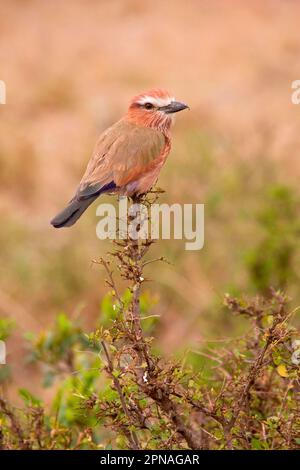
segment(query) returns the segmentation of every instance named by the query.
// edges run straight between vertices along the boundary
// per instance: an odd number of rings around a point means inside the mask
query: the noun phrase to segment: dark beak
[[[159,110],[164,112],[167,114],[176,113],[183,110],[188,108],[189,109],[188,105],[185,104],[180,102],[174,101],[169,104],[170,105],[164,106],[159,108]]]

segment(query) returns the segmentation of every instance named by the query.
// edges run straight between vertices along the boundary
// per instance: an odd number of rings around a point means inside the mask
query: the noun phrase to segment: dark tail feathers
[[[68,227],[73,225],[80,217],[83,213],[89,206],[99,195],[98,193],[94,196],[83,200],[79,200],[75,198],[71,200],[67,207],[58,214],[52,219],[51,223],[55,228]]]
[[[92,186],[86,186],[85,189],[79,192],[79,197],[74,197],[69,203],[67,207],[56,216],[54,218],[51,223],[55,228],[68,227],[73,225],[80,217],[83,213],[95,199],[99,197],[100,194],[116,189],[116,184],[112,181],[102,187],[99,183]]]

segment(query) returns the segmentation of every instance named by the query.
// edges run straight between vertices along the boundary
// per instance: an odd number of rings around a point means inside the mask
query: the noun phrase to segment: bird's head
[[[189,107],[185,104],[177,101],[167,91],[160,89],[153,89],[147,92],[143,93],[136,96],[131,100],[127,115],[127,119],[136,124],[141,126],[150,127],[166,132],[168,131],[172,123],[174,113],[176,113]]]

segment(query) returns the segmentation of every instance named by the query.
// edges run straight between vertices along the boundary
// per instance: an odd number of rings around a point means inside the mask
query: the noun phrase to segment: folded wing
[[[108,185],[114,184],[116,188],[120,188],[129,183],[136,180],[148,171],[149,171],[161,154],[165,145],[165,136],[160,132],[150,128],[136,126],[128,122],[122,120],[117,123],[102,135],[97,142],[94,152],[79,186],[76,197],[83,198],[93,195]]]
[[[111,191],[117,190],[132,182],[136,181],[154,166],[159,159],[165,145],[165,138],[162,133],[154,129],[137,126],[125,120],[121,120],[102,134],[98,140],[94,152],[81,181],[75,195],[64,210],[59,213],[51,222],[53,226],[58,227],[72,226],[87,208],[100,194]]]

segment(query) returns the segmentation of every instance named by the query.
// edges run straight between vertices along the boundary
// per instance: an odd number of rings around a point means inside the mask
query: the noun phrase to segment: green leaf
[[[40,400],[31,394],[27,389],[23,388],[21,389],[19,389],[19,394],[22,399],[27,406],[41,406],[41,400]]]
[[[72,327],[72,324],[70,320],[66,315],[65,313],[62,313],[57,316],[57,325],[59,330],[64,333],[68,332]]]
[[[255,438],[252,438],[251,441],[251,445],[252,449],[257,450],[262,450],[263,448],[262,443],[259,439]]]
[[[45,374],[43,382],[43,386],[46,388],[48,388],[52,386],[55,378],[56,376],[55,372],[51,370],[52,371],[49,371]]]

